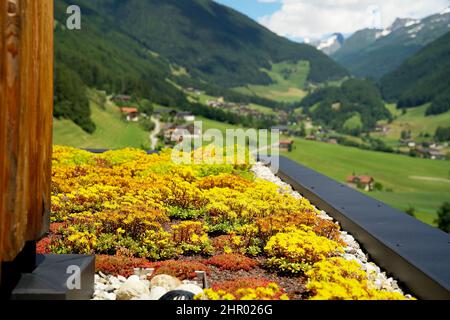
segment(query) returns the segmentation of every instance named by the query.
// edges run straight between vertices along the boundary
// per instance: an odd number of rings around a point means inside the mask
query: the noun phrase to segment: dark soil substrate
[[[249,271],[241,270],[237,271],[223,270],[211,265],[208,265],[210,271],[208,275],[208,281],[210,286],[212,286],[218,282],[234,280],[241,278],[263,278],[276,283],[285,290],[291,300],[302,300],[307,298],[308,294],[305,287],[306,283],[306,277],[292,277],[280,275],[269,271],[261,267],[257,267]],[[184,261],[191,261],[193,260],[201,262],[205,260],[204,257],[180,257],[180,262]],[[265,258],[255,258],[260,262],[260,266],[264,266]]]

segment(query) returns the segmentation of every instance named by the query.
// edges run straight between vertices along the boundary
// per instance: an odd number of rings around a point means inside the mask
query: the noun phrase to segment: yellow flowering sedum
[[[402,299],[404,295],[376,290],[370,287],[365,273],[358,264],[339,258],[342,248],[338,226],[332,222],[321,219],[317,211],[306,198],[297,199],[287,193],[279,192],[279,186],[256,178],[250,171],[250,162],[227,157],[225,164],[214,164],[212,158],[225,151],[206,148],[184,156],[195,161],[191,165],[177,164],[171,161],[172,150],[164,150],[158,154],[148,155],[143,150],[127,149],[107,152],[99,155],[68,147],[55,146],[53,154],[51,221],[60,225],[58,233],[51,238],[50,250],[56,253],[108,254],[113,255],[122,252],[154,261],[172,259],[181,255],[198,254],[207,255],[232,252],[253,256],[264,256],[273,271],[287,273],[293,276],[306,276],[309,280],[307,286],[313,299]],[[209,289],[199,299],[224,300],[287,299],[286,293],[274,283],[264,287],[244,288],[231,292]],[[225,240],[215,242],[221,236]]]
[[[276,283],[269,283],[266,287],[248,288],[242,288],[235,291],[231,293],[224,290],[205,289],[203,293],[195,296],[195,300],[245,300],[249,301],[254,300],[289,300],[289,298],[280,288]]]
[[[270,238],[264,250],[270,258],[268,262],[269,266],[288,273],[297,274],[306,270],[314,263],[336,255],[342,251],[342,247],[336,242],[320,236],[314,233],[310,227],[305,226],[301,226],[297,228],[290,227]]]
[[[307,285],[307,289],[311,291],[313,295],[311,299],[316,300],[406,300],[407,298],[400,293],[373,289],[368,283],[367,275],[356,261],[348,261],[342,258],[332,258],[327,260],[323,260],[316,263],[311,270],[306,273],[310,280]]]

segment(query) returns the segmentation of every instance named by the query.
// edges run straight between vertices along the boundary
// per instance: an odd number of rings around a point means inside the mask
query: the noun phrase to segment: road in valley
[[[161,130],[161,123],[158,118],[152,117],[151,120],[155,123],[155,127],[153,131],[150,134],[150,139],[152,151],[153,149],[154,151],[158,143],[158,137],[157,137]]]

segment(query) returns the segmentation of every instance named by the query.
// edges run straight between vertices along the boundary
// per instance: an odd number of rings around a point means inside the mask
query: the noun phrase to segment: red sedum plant
[[[167,261],[152,263],[152,268],[156,268],[155,269],[154,275],[162,274],[169,275],[173,276],[181,280],[192,279],[197,277],[196,271],[203,271],[209,274],[209,268],[204,264],[200,262],[196,261],[187,261],[169,260]]]
[[[235,254],[231,253],[232,254],[224,254],[215,256],[207,260],[206,263],[217,267],[223,270],[238,271],[240,270],[249,271],[253,269],[258,266],[259,266],[259,262],[255,260],[239,254]]]
[[[128,277],[134,274],[134,268],[150,268],[152,267],[151,263],[147,260],[143,258],[135,258],[126,256],[118,255],[113,256],[105,255],[96,255],[96,272],[102,271],[105,274],[116,276],[120,275],[126,277]]]

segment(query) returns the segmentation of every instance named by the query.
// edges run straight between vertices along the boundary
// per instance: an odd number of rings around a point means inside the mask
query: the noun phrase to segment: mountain
[[[345,39],[343,35],[339,33],[334,33],[334,34],[327,38],[323,40],[317,42],[313,44],[317,49],[322,51],[323,52],[328,55],[330,55],[335,52],[341,48],[345,41]]]
[[[309,45],[295,43],[275,34],[241,13],[210,0],[190,0],[186,1],[172,0],[97,0],[91,4],[101,15],[110,17],[121,31],[136,39],[144,46],[168,59],[169,61],[185,68],[190,76],[222,86],[233,87],[250,84],[269,84],[271,80],[266,73],[261,71],[262,68],[270,69],[271,64],[287,60],[292,61],[304,60],[309,62],[311,69],[307,79],[313,82],[322,82],[343,77],[348,72],[325,55]]]
[[[56,85],[55,116],[71,119],[89,133],[96,129],[90,119],[89,104],[83,94],[85,86],[113,93],[122,93],[148,99],[152,102],[167,106],[177,106],[185,109],[189,103],[178,85],[201,87],[228,97],[259,103],[259,98],[232,92],[228,88],[251,84],[271,84],[273,80],[264,70],[270,70],[272,65],[278,62],[293,62],[304,61],[309,65],[307,79],[315,84],[341,78],[349,74],[346,70],[320,51],[309,45],[299,44],[278,36],[244,15],[210,0],[95,0],[55,0],[55,37]],[[79,5],[82,13],[82,30],[68,30],[65,25],[67,17],[66,10],[69,5]]]
[[[413,55],[425,46],[450,31],[450,10],[446,9],[440,13],[428,17],[421,20],[407,19],[397,19],[388,29],[365,29],[357,32],[344,42],[342,47],[331,56],[331,57],[348,69],[353,75],[363,77],[369,77],[377,79],[399,67],[405,60]]]
[[[406,61],[396,70],[388,74],[381,79],[381,88],[383,95],[387,100],[398,101],[399,107],[408,108],[432,102],[426,114],[436,114],[445,112],[450,110],[450,32],[443,36],[428,45]]]

